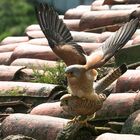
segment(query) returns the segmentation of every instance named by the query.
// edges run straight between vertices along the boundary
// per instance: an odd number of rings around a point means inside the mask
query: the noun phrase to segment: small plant
[[[38,82],[42,83],[55,84],[59,85],[66,86],[66,79],[64,75],[65,66],[63,62],[58,62],[56,66],[57,67],[48,67],[47,65],[43,67],[42,71],[43,70],[41,73],[39,70],[33,69],[34,75],[33,73],[33,78],[32,82]]]
[[[0,96],[18,96],[21,95],[19,96],[24,95],[26,94],[26,89],[18,86],[12,89],[0,91]]]

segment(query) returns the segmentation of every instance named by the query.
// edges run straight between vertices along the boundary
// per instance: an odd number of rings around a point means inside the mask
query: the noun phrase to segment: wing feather
[[[106,40],[99,48],[100,49],[95,50],[91,55],[87,57],[87,62],[85,66],[86,66],[87,70],[90,69],[97,68],[103,66],[111,57],[115,55],[117,51],[121,49],[127,42],[127,41],[131,39],[132,36],[136,30],[138,26],[139,22],[140,21],[136,18],[137,19],[133,19],[129,22],[128,22],[125,24],[117,31]]]
[[[50,46],[54,52],[59,57],[65,62],[67,66],[70,65],[75,64],[79,64],[83,65],[86,64],[85,52],[84,51],[82,47],[77,44],[73,42],[73,39],[69,30],[61,18],[60,20],[59,17],[57,13],[54,9],[50,7],[46,4],[41,3],[39,4],[38,4],[36,8],[35,8],[38,21],[41,28],[45,36],[48,40]]]

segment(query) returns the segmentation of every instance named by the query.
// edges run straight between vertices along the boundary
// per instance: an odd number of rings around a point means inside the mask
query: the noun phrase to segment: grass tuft
[[[58,62],[56,66],[57,67],[48,67],[47,65],[43,67],[42,71],[43,70],[41,73],[39,70],[33,69],[34,75],[33,73],[33,78],[32,82],[46,83],[51,84],[55,84],[59,85],[66,86],[67,81],[66,83],[65,70],[65,64],[62,62]]]

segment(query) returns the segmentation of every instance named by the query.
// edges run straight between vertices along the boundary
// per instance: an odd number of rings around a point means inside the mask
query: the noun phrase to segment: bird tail
[[[51,7],[50,7],[46,4],[41,3],[39,4],[35,7],[35,9],[37,18],[40,26],[44,34],[48,40],[49,44],[51,48],[55,47],[55,46],[63,43],[63,44],[68,42],[72,40],[73,39],[69,30],[61,18],[60,20],[59,17],[56,11]]]
[[[127,71],[127,66],[124,64],[121,65],[121,66],[116,69],[112,72],[108,74],[104,77],[98,81],[96,83],[94,87],[95,91],[97,94],[101,93],[111,84],[123,74]]]

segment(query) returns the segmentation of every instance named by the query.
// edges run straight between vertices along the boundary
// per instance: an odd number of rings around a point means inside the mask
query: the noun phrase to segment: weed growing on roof
[[[12,89],[0,91],[0,96],[21,96],[26,95],[26,89],[22,87],[18,86]]]
[[[65,64],[62,62],[58,62],[56,66],[54,67],[50,67],[46,65],[41,69],[44,71],[40,72],[39,70],[33,69],[33,78],[32,82],[46,83],[51,84],[55,84],[59,85],[66,86],[66,79],[64,75],[65,71],[64,73],[65,68]]]

